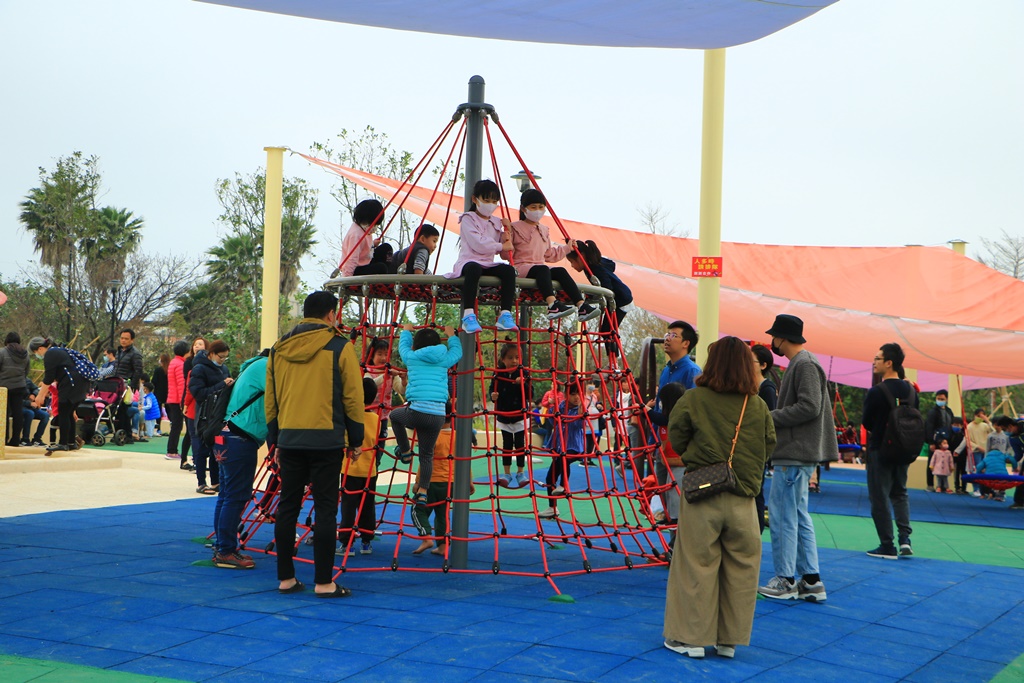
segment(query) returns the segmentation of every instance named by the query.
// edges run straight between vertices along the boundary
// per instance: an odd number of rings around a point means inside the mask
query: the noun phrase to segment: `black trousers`
[[[553,281],[557,282],[570,298],[573,303],[583,302],[583,297],[576,283],[565,268],[559,267],[552,268],[545,265],[538,265],[531,268],[527,274],[527,278],[535,279],[537,283],[537,288],[544,297],[555,296]]]
[[[327,584],[332,582],[336,540],[336,530],[339,495],[338,486],[343,457],[343,449],[328,450],[284,449],[279,447],[276,451],[280,473],[281,487],[275,526],[275,546],[277,553],[277,575],[279,582],[296,577],[294,565],[296,523],[300,512],[306,484],[311,484],[314,507],[314,579],[316,584]]]
[[[552,461],[546,477],[546,486],[548,495],[551,496],[553,490],[558,484],[559,479],[561,479],[563,488],[567,489],[569,480],[572,461],[572,457],[578,455],[577,453],[570,451],[565,455],[552,454]],[[556,499],[552,497],[548,501],[549,507],[556,508]]]
[[[893,523],[894,519],[898,532],[898,543],[908,542],[911,534],[909,502],[906,486],[909,464],[899,464],[883,459],[879,450],[868,449],[866,471],[871,513],[880,543],[884,546],[894,545]]]
[[[958,492],[963,492],[965,489],[965,485],[962,480],[962,476],[967,473],[967,458],[971,457],[966,450],[954,456],[955,467],[954,476],[954,489]]]
[[[76,407],[76,403],[59,401],[58,404],[58,411],[57,422],[59,429],[59,439],[58,443],[69,446],[74,446],[76,443],[76,431],[74,411]]]
[[[599,332],[607,337],[606,348],[608,354],[617,356],[619,348],[616,335],[611,334],[611,324],[609,315],[606,311],[602,318],[602,323]],[[616,330],[620,327],[626,313],[620,309],[616,308],[614,312],[617,321]]]
[[[166,453],[171,454],[178,454],[179,450],[179,440],[182,432],[183,424],[183,415],[180,403],[166,403],[165,408],[170,424],[170,429]]]
[[[23,387],[19,389],[8,389],[7,413],[4,419],[11,418],[12,426],[7,434],[6,444],[15,447],[19,445],[23,430],[24,413],[23,412],[23,403],[27,395],[27,390]]]
[[[375,496],[376,476],[370,479],[345,475],[341,495],[341,520],[338,527],[338,539],[344,547],[348,545],[352,533],[358,533],[362,541],[368,543],[373,540],[376,526],[375,507]]]
[[[133,436],[132,421],[128,410],[130,406],[119,401],[114,421],[116,430],[124,430],[128,441],[133,441]]]
[[[516,461],[517,469],[523,469],[525,466],[525,456],[524,452],[526,430],[514,433],[509,431],[500,430],[502,438],[502,451],[507,454],[502,456],[502,463],[504,467],[511,467],[512,461],[512,452],[517,450]]]
[[[369,275],[384,274],[388,273],[386,263],[372,262],[366,265],[356,267],[353,272],[353,276]]]
[[[465,279],[462,291],[462,307],[464,312],[474,310],[479,288],[479,281],[482,275],[498,277],[501,282],[500,293],[501,309],[511,311],[514,303],[516,270],[510,265],[503,263],[485,267],[475,262],[471,262],[464,265],[461,275]]]

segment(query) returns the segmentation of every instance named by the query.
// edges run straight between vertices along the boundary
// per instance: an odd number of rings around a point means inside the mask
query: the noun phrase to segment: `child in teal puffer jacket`
[[[398,352],[408,371],[406,397],[409,403],[392,411],[390,417],[398,444],[395,455],[404,463],[412,462],[412,453],[406,429],[411,426],[417,432],[420,465],[415,486],[414,501],[418,507],[426,507],[426,492],[432,476],[434,447],[439,433],[445,422],[445,404],[449,398],[449,385],[448,370],[462,358],[461,344],[452,327],[445,327],[445,333],[448,337],[447,347],[443,346],[437,332],[429,327],[412,334],[413,325],[405,324],[399,339]]]

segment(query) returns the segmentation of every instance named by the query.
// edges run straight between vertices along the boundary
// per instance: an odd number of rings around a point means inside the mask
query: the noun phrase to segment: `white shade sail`
[[[342,0],[200,0],[210,3],[275,13],[374,27],[459,36],[545,43],[618,47],[676,48],[706,49],[731,47],[760,39],[802,20],[838,0],[788,0],[781,2],[754,0],[432,0],[378,0],[366,1]]]

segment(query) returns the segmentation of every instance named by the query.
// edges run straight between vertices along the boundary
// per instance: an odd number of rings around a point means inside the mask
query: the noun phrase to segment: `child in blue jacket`
[[[1016,466],[1016,462],[1010,453],[995,449],[987,451],[983,460],[979,462],[976,469],[978,473],[995,474],[1007,474],[1007,469],[1006,465],[1010,465],[1011,473]],[[993,491],[985,486],[985,491],[984,498],[999,501],[1004,501],[1004,493],[1000,491]]]
[[[552,430],[545,440],[544,447],[551,451],[552,461],[547,474],[546,481],[549,508],[539,512],[538,517],[544,519],[554,518],[558,514],[555,496],[563,494],[568,483],[572,459],[568,456],[581,454],[584,450],[584,426],[585,412],[582,406],[578,384],[572,383],[567,387],[566,398],[558,407],[556,413],[552,415],[554,422]],[[556,486],[560,478],[562,482],[561,486]]]
[[[143,415],[145,430],[144,437],[151,437],[155,435],[157,422],[161,419],[161,414],[160,405],[154,393],[154,384],[147,382],[143,384],[142,399],[140,408]]]
[[[432,477],[434,447],[440,431],[445,423],[445,405],[449,398],[449,385],[448,370],[462,358],[461,344],[452,327],[446,325],[445,333],[448,337],[447,347],[443,346],[438,332],[427,327],[412,334],[412,324],[405,324],[399,339],[398,352],[408,371],[406,397],[409,403],[390,412],[390,420],[394,427],[397,442],[396,455],[403,463],[411,462],[412,452],[406,429],[410,426],[416,430],[419,447],[419,467],[414,496],[415,505],[421,507],[427,504],[427,489]]]

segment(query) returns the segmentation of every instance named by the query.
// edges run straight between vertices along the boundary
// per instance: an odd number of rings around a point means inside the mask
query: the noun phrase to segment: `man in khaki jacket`
[[[311,484],[314,503],[314,545],[315,595],[326,598],[347,597],[352,592],[333,582],[339,478],[344,456],[357,457],[363,438],[363,389],[359,362],[353,347],[336,329],[337,298],[329,292],[319,291],[308,295],[303,306],[304,318],[274,345],[267,364],[265,407],[268,430],[267,443],[275,446],[281,483],[275,529],[279,591],[284,594],[300,592],[305,586],[296,579],[294,564],[296,523],[307,483]]]

